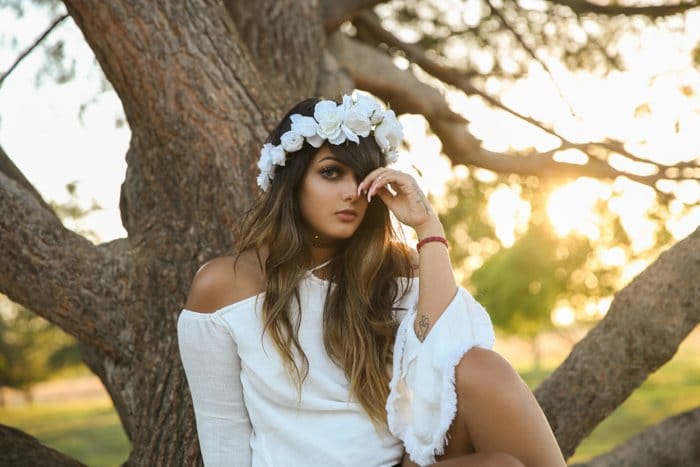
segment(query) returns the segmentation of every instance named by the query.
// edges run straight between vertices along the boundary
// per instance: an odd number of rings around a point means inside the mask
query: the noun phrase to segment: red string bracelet
[[[447,239],[445,237],[439,236],[429,236],[417,242],[416,249],[419,253],[421,249],[426,243],[433,242],[440,242],[444,244],[445,246],[449,248]]]

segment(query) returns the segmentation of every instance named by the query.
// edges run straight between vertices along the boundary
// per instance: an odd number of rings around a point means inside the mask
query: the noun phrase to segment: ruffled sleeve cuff
[[[456,295],[433,326],[423,342],[416,337],[413,326],[416,315],[415,303],[411,307],[401,323],[397,335],[394,350],[393,371],[387,403],[388,425],[392,433],[403,441],[406,450],[412,460],[420,465],[435,463],[435,456],[443,453],[447,442],[446,435],[457,411],[457,399],[455,387],[455,368],[465,353],[474,346],[491,349],[496,341],[489,314],[464,288],[459,287]]]

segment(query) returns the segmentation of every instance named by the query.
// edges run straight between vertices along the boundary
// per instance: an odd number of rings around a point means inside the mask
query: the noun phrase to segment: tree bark
[[[255,170],[260,144],[284,111],[282,100],[293,102],[314,93],[323,31],[314,3],[299,4],[309,18],[280,16],[268,27],[280,31],[282,42],[250,51],[237,25],[220,2],[202,0],[158,3],[144,1],[104,2],[73,0],[65,2],[121,100],[133,134],[127,156],[128,168],[121,194],[121,212],[129,237],[97,246],[67,230],[15,182],[0,174],[0,256],[0,287],[8,295],[78,337],[84,345],[86,363],[100,377],[111,396],[132,445],[129,465],[195,465],[201,463],[191,403],[177,349],[175,325],[194,272],[205,260],[230,252],[241,217],[259,192],[251,175]],[[292,64],[300,68],[295,81],[282,92],[280,81],[263,78],[277,65],[279,75]],[[277,44],[281,61],[271,60],[257,66],[255,53],[264,54]]]
[[[688,2],[681,2],[673,4],[663,5],[627,5],[614,3],[606,4],[595,3],[584,0],[551,0],[553,3],[566,6],[578,14],[593,13],[598,15],[611,16],[625,15],[630,16],[635,15],[656,18],[681,14],[689,10],[700,6],[700,1],[696,0]]]
[[[638,467],[683,466],[700,465],[700,408],[696,408],[669,418],[633,437],[610,452],[594,458],[586,462],[575,464],[571,467]]]
[[[3,455],[0,459],[0,464],[7,466],[42,467],[46,466],[59,467],[84,467],[84,464],[44,445],[35,438],[20,431],[14,428],[0,424],[0,451]]]
[[[53,213],[53,211],[49,205],[45,201],[36,189],[27,179],[21,171],[16,166],[6,153],[1,145],[0,147],[0,174],[4,174],[6,177],[15,181],[25,189],[29,191],[36,201],[40,203],[44,208]]]
[[[700,323],[700,246],[700,227],[691,235],[660,255],[658,259],[616,295],[606,316],[580,341],[574,346],[569,356],[535,391],[535,395],[546,414],[565,457],[571,456],[581,441],[655,371],[672,358],[681,342]]]

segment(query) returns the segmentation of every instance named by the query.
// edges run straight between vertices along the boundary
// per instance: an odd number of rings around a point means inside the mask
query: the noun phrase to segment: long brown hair
[[[338,254],[330,264],[330,274],[323,315],[324,344],[329,357],[342,368],[350,383],[350,394],[357,399],[375,423],[386,424],[385,404],[388,395],[389,369],[397,325],[393,306],[406,292],[395,278],[411,276],[411,255],[390,220],[389,210],[379,197],[374,197],[367,209],[364,219],[353,236],[343,241]],[[305,142],[302,148],[289,156],[284,167],[277,167],[270,188],[248,212],[242,225],[235,252],[237,258],[245,250],[254,249],[260,263],[260,252],[266,245],[269,252],[264,264],[265,292],[262,310],[265,331],[269,333],[299,391],[308,371],[308,360],[298,341],[300,317],[291,315],[290,305],[293,298],[300,304],[298,285],[311,261],[310,247],[304,233],[298,198],[299,189],[309,164],[318,150]],[[359,181],[371,171],[387,163],[372,134],[358,144],[328,145],[334,156],[351,168]],[[267,142],[279,145],[281,135],[292,127],[289,116],[296,113],[311,116],[318,99],[310,98],[295,105],[269,135]]]

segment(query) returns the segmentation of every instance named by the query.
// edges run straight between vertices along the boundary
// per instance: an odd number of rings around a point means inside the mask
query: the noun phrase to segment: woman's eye
[[[327,167],[321,170],[321,174],[325,177],[331,179],[339,178],[337,177],[342,174],[342,171],[335,167],[330,166],[332,167]]]

